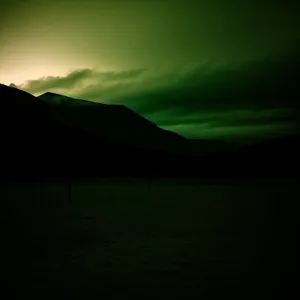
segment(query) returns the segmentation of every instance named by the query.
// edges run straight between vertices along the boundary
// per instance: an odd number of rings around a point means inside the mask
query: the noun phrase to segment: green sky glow
[[[296,77],[300,75],[298,53],[300,36],[298,12],[295,1],[262,1],[212,0],[208,1],[158,0],[97,0],[59,0],[12,0],[0,6],[0,82],[7,84],[12,83],[36,95],[49,91],[100,102],[125,104],[162,126],[193,137],[215,137],[268,134],[293,130],[298,126],[297,115],[298,109]]]

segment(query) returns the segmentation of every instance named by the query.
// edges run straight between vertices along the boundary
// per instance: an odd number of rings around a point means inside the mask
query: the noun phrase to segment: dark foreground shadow
[[[12,299],[27,297],[77,299],[101,298],[144,299],[162,298],[175,299],[219,299],[223,297],[238,299],[265,299],[292,292],[296,286],[294,279],[298,224],[299,192],[296,181],[265,180],[237,182],[201,182],[173,179],[154,178],[150,184],[147,178],[133,179],[56,182],[18,182],[1,184],[2,224],[2,261],[6,266],[4,285]]]

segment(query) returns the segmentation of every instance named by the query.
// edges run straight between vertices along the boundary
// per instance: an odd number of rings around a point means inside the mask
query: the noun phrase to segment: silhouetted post
[[[150,194],[151,181],[151,177],[148,177],[148,193]]]
[[[71,181],[68,181],[68,200],[70,204],[71,200],[71,195],[72,197],[71,192]]]

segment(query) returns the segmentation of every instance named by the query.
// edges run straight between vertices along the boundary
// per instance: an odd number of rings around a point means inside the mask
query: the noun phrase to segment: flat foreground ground
[[[295,285],[294,278],[297,237],[299,191],[296,180],[222,181],[201,181],[154,179],[149,183],[148,179],[131,180],[119,179],[88,182],[56,183],[46,182],[1,184],[2,221],[3,264],[8,266],[4,276],[9,299],[29,296],[47,299],[61,298],[66,299],[118,298],[123,299],[187,299],[191,298],[212,299],[263,299],[275,297],[279,293],[286,295]]]

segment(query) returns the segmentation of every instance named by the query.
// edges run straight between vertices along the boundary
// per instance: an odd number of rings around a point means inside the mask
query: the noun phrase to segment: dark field
[[[13,183],[1,185],[2,220],[3,264],[7,265],[4,282],[9,293],[8,298],[36,296],[40,299],[77,299],[108,299],[112,298],[129,299],[162,298],[187,299],[191,298],[212,299],[268,299],[282,293],[286,298],[295,286],[296,256],[298,205],[299,194],[298,183],[295,178],[286,180],[218,181],[202,182],[194,180],[152,179],[150,188],[147,179],[131,180],[101,180],[92,182],[54,183]]]

